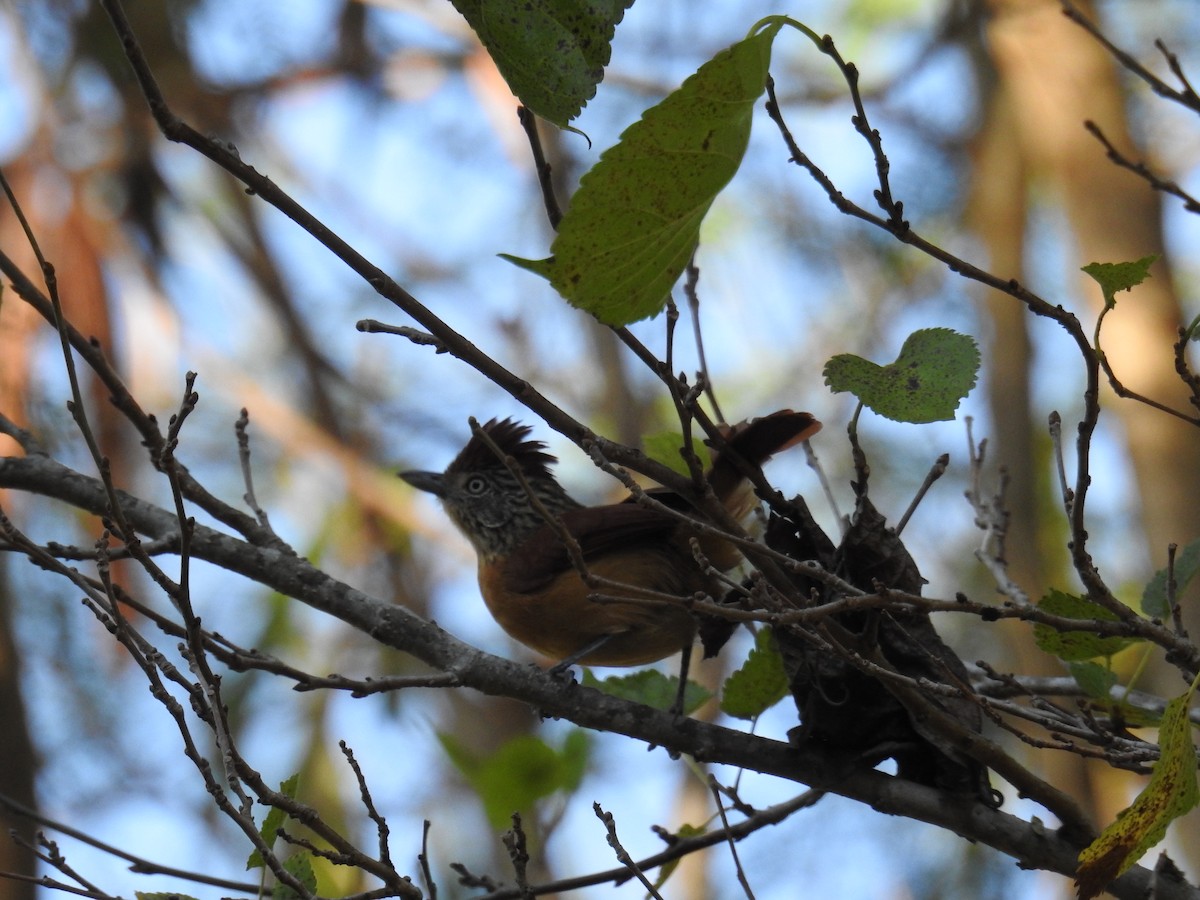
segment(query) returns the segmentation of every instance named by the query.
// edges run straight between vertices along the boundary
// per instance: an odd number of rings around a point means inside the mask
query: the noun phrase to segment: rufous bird
[[[481,594],[492,616],[511,637],[558,663],[556,671],[577,663],[595,666],[636,666],[689,650],[697,634],[697,621],[682,600],[700,594],[719,600],[728,590],[716,576],[705,573],[692,550],[691,538],[697,538],[701,553],[717,572],[730,571],[743,561],[739,550],[727,541],[701,534],[670,511],[638,503],[633,495],[619,503],[586,507],[569,496],[550,471],[556,461],[542,441],[527,439],[532,429],[511,419],[491,420],[480,428],[500,454],[476,433],[444,472],[407,471],[399,474],[409,484],[440,498],[449,517],[475,548]],[[735,520],[743,520],[758,503],[744,466],[760,467],[772,455],[811,437],[822,427],[809,413],[786,410],[726,429],[726,449],[716,453],[706,479],[716,497]],[[589,575],[628,587],[588,586],[562,535],[569,534]],[[688,509],[687,503],[675,493],[656,488],[649,495],[675,509]],[[590,599],[599,592],[609,597],[643,598],[638,603]],[[680,598],[680,603],[645,601],[650,594]]]

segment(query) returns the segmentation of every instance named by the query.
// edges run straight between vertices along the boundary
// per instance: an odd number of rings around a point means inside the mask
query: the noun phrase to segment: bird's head
[[[550,468],[557,459],[547,452],[543,441],[527,439],[532,429],[511,419],[492,419],[480,428],[483,436],[475,433],[444,472],[406,471],[398,475],[410,485],[439,497],[452,521],[470,541],[480,556],[486,559],[506,554],[546,521],[538,505],[552,515],[577,506],[559,485]]]

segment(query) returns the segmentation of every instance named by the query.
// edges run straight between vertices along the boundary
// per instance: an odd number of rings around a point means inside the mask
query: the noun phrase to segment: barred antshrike
[[[471,439],[443,473],[408,471],[399,474],[410,485],[438,496],[453,522],[471,542],[478,557],[478,578],[483,599],[496,621],[516,640],[559,662],[558,669],[577,663],[600,666],[631,666],[652,662],[691,647],[697,631],[696,619],[682,603],[653,603],[653,595],[685,598],[700,593],[719,599],[726,591],[712,571],[725,572],[740,564],[741,555],[732,543],[696,531],[672,512],[638,503],[633,495],[622,503],[586,507],[569,497],[549,468],[557,461],[539,440],[528,440],[531,429],[510,419],[492,419]],[[736,520],[745,517],[758,501],[745,474],[746,466],[759,467],[774,453],[807,439],[822,427],[809,413],[786,410],[726,429],[726,448],[716,454],[706,479],[715,496]],[[589,574],[627,588],[589,586],[578,569],[579,557]],[[682,498],[671,492],[650,493],[674,509],[688,509]],[[702,569],[690,544],[694,536],[712,569]],[[641,600],[630,602],[589,599],[596,593]],[[579,550],[574,558],[566,534]]]

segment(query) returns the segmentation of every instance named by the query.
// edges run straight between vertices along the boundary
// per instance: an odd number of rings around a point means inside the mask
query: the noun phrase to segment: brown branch
[[[1148,183],[1154,190],[1171,195],[1183,201],[1183,209],[1190,213],[1200,213],[1200,202],[1175,182],[1158,176],[1144,161],[1132,161],[1113,144],[1095,122],[1089,120],[1084,122],[1084,128],[1104,146],[1108,159],[1116,165],[1133,173]]]
[[[525,106],[521,105],[517,109],[518,120],[527,138],[531,150],[547,216],[551,228],[556,232],[563,217],[563,213],[555,194],[551,167],[546,159],[537,127],[537,116]]]
[[[1171,70],[1183,86],[1182,91],[1172,87],[1150,71],[1135,58],[1112,43],[1092,20],[1085,15],[1071,0],[1060,0],[1066,17],[1081,27],[1103,46],[1124,68],[1145,82],[1155,94],[1200,114],[1200,96],[1195,92],[1184,74],[1176,56],[1169,51],[1161,40],[1156,41],[1155,45],[1165,57]]]

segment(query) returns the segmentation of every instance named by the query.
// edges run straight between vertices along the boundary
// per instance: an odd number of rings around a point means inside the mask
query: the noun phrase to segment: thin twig
[[[614,818],[611,813],[605,812],[598,802],[593,802],[593,809],[596,816],[604,824],[607,834],[607,841],[620,863],[626,867],[639,881],[646,890],[648,896],[660,900],[664,900],[654,886],[645,875],[639,865],[629,854],[620,842],[618,837]]]
[[[1178,585],[1176,577],[1176,562],[1177,544],[1171,542],[1168,546],[1168,556],[1166,594],[1168,606],[1171,615],[1172,625],[1176,634],[1185,639],[1189,636],[1183,621],[1181,605],[1178,596]]]
[[[246,490],[243,498],[263,528],[273,531],[267,514],[258,503],[253,483],[250,443],[248,432],[249,420],[249,414],[247,409],[243,407],[235,424],[235,433],[237,442],[239,461]]]
[[[502,835],[502,840],[508,853],[514,872],[514,878],[522,900],[533,900],[535,895],[529,884],[527,876],[527,869],[530,858],[527,848],[526,838],[520,814],[515,812],[511,815],[512,827]]]
[[[1183,90],[1172,88],[1142,65],[1135,57],[1117,47],[1103,34],[1095,23],[1089,18],[1070,0],[1060,0],[1065,15],[1095,38],[1125,69],[1146,82],[1155,94],[1186,107],[1194,112],[1200,113],[1200,97],[1192,88],[1177,59],[1159,39],[1154,44],[1167,59],[1169,67],[1183,85]]]
[[[421,851],[418,856],[418,863],[429,900],[437,900],[438,890],[436,881],[433,877],[429,854],[429,835],[431,827],[431,821],[427,819],[423,823]]]
[[[1112,303],[1106,303],[1097,317],[1092,340],[1097,360],[1110,385],[1119,398],[1130,399],[1194,425],[1200,425],[1200,417],[1193,417],[1127,387],[1116,375],[1101,345],[1100,338],[1103,324],[1108,315],[1116,306]],[[1104,139],[1098,128],[1092,123],[1085,123],[1085,127],[1092,126],[1089,130]],[[1110,157],[1115,157],[1115,151],[1110,151]]]
[[[949,453],[943,453],[937,459],[929,471],[908,507],[900,518],[895,528],[895,535],[899,536],[912,515],[931,487],[946,471],[949,464]]]
[[[754,900],[755,896],[747,878],[736,849],[736,844],[731,835],[728,841],[728,845],[734,864],[738,880],[748,900]],[[708,785],[715,802],[724,831],[728,835],[730,831],[730,825],[726,813],[721,793],[717,785],[715,777],[710,774],[708,778]]]
[[[391,325],[372,319],[364,319],[356,323],[357,330],[364,333],[378,333],[391,334],[404,337],[414,344],[420,346],[431,346],[437,354],[447,353],[448,349],[442,341],[427,332],[408,326]]]
[[[551,228],[557,231],[563,217],[563,213],[556,196],[553,183],[552,168],[546,159],[537,126],[537,118],[534,113],[522,104],[517,110],[518,119],[527,138],[533,158],[544,205]]]
[[[1200,213],[1200,202],[1175,182],[1158,176],[1144,161],[1131,160],[1112,143],[1097,123],[1088,120],[1083,123],[1086,130],[1091,134],[1104,146],[1108,159],[1116,165],[1133,173],[1145,181],[1154,190],[1171,195],[1182,201],[1184,211],[1191,213]]]
[[[1060,414],[1056,411],[1052,411],[1048,418],[1048,430],[1051,440],[1054,462],[1060,488],[1063,506],[1069,520],[1074,504],[1074,495],[1067,478],[1063,451],[1062,436],[1062,423]]]
[[[705,393],[713,409],[714,414],[718,421],[726,421],[713,389],[707,362],[700,316],[700,300],[698,290],[700,271],[695,261],[695,252],[693,252],[686,269],[684,290],[692,315],[693,337],[696,348],[701,381],[705,386]]]
[[[829,478],[816,453],[810,441],[804,441],[802,445],[804,449],[807,464],[816,474],[824,496],[843,536],[848,528],[848,522],[841,512]]]
[[[359,764],[352,750],[344,739],[338,741],[339,746],[353,772],[360,791],[360,798],[370,819],[375,823],[378,841],[378,857],[380,862],[388,866],[392,866],[389,844],[390,829],[385,819],[379,812],[375,805],[366,780]]]

